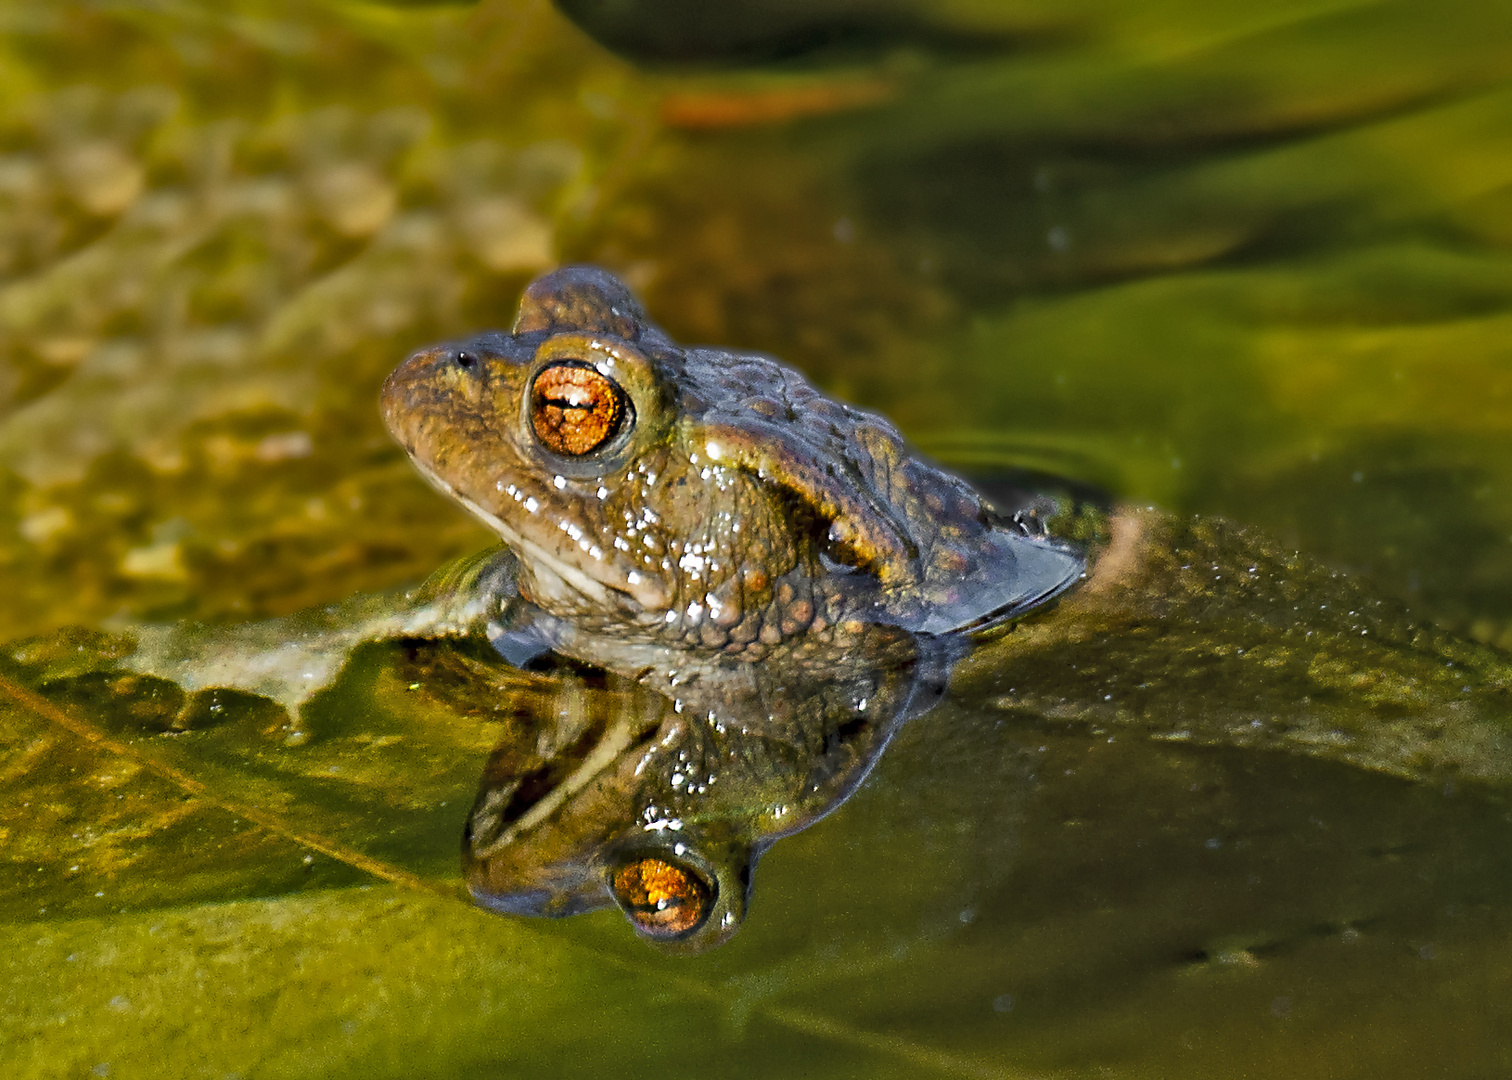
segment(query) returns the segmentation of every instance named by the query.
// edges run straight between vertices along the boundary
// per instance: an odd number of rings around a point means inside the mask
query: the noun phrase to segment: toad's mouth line
[[[563,560],[552,552],[528,538],[439,476],[420,461],[412,458],[412,463],[425,480],[439,492],[455,500],[517,551],[526,569],[543,587],[550,582],[541,580],[543,571],[586,598],[601,605],[608,605],[612,593],[627,599],[648,610],[655,610],[661,598],[648,590],[641,596],[628,587],[604,581],[592,576],[579,567]]]

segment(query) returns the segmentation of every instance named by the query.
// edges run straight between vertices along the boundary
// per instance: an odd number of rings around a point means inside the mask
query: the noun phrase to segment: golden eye
[[[697,929],[705,920],[712,909],[715,897],[714,891],[701,875],[687,867],[659,857],[649,856],[637,859],[613,870],[610,875],[610,887],[618,903],[639,930],[650,937],[669,939],[683,936]]]
[[[544,368],[534,379],[531,394],[531,419],[536,436],[551,451],[570,457],[583,456],[602,447],[617,434],[629,409],[625,394],[615,382],[594,369],[577,363],[557,363]]]

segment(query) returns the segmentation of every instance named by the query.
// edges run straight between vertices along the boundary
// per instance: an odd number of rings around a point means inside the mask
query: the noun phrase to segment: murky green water
[[[604,51],[547,4],[35,3],[0,5],[0,638],[122,620],[272,616],[416,579],[487,538],[425,488],[386,437],[372,405],[379,380],[413,346],[508,321],[523,283],[557,261],[596,260],[627,277],[674,337],[766,349],[802,366],[832,392],[888,412],[930,453],[967,469],[1040,468],[1178,511],[1227,514],[1349,571],[1442,625],[1489,643],[1512,641],[1512,10],[1497,4],[1008,3],[768,5],[734,32],[672,7],[662,23],[598,8],[599,32],[649,58],[641,67]],[[689,961],[653,955],[610,913],[557,923],[503,920],[454,899],[456,835],[496,718],[442,728],[391,679],[403,660],[373,654],[357,666],[295,770],[281,773],[277,725],[151,739],[206,797],[122,758],[155,717],[85,735],[17,701],[5,705],[0,844],[8,876],[0,1048],[13,1076],[750,1076],[1483,1077],[1510,1071],[1512,828],[1500,792],[1392,779],[1325,760],[1188,745],[952,703],[911,726],[852,803],[767,856],[749,923],[728,947]],[[306,842],[312,837],[407,868],[422,888],[385,884]]]

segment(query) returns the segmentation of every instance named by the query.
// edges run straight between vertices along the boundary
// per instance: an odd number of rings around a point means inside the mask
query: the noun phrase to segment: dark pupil
[[[465,369],[471,369],[477,360],[473,354],[466,352],[458,352],[455,358],[457,365]]]

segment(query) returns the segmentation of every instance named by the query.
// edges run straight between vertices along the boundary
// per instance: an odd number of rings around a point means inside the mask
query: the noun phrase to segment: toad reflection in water
[[[754,862],[766,846],[832,810],[861,782],[900,724],[934,703],[947,681],[956,701],[1019,721],[1309,755],[1420,781],[1446,776],[1503,788],[1512,778],[1506,703],[1512,677],[1505,655],[1410,620],[1400,607],[1250,531],[1222,522],[1015,494],[992,502],[910,454],[887,421],[825,399],[793,372],[766,358],[677,345],[649,323],[625,288],[601,270],[569,267],[530,286],[513,331],[420,351],[391,375],[382,396],[388,426],[429,481],[491,526],[507,545],[448,568],[415,594],[361,597],[325,612],[209,631],[143,627],[118,666],[171,679],[188,692],[232,686],[277,699],[295,715],[314,691],[332,681],[355,646],[378,639],[488,638],[495,667],[550,665],[613,688],[554,709],[523,709],[490,759],[463,841],[466,878],[477,901],[502,912],[563,915],[618,903],[642,935],[669,951],[694,952],[728,939],[744,916]],[[489,664],[476,664],[472,695],[490,693]]]

